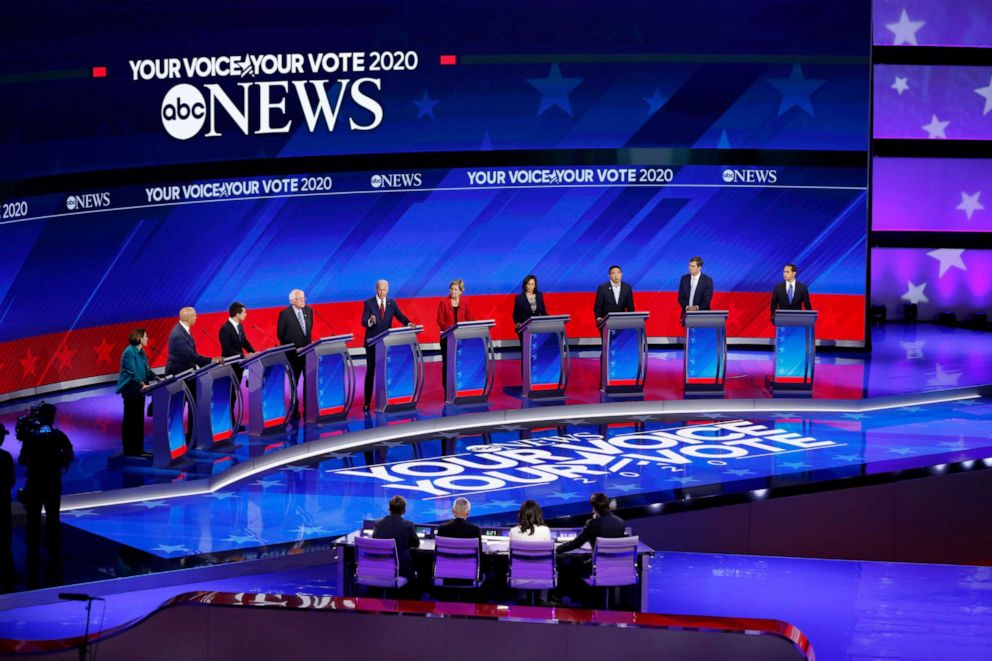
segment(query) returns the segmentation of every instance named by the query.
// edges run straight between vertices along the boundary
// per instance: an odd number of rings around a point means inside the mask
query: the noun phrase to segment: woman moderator
[[[534,500],[528,500],[523,503],[518,513],[518,525],[510,530],[509,535],[510,540],[522,539],[540,541],[551,541],[551,533],[549,527],[545,525],[541,508]]]
[[[143,457],[145,391],[151,382],[159,379],[151,370],[144,350],[148,342],[147,332],[142,328],[137,328],[131,331],[129,338],[129,345],[122,354],[120,372],[116,390],[123,397],[124,411],[121,432],[124,456]]]
[[[475,320],[466,298],[462,295],[465,288],[463,280],[455,279],[449,284],[449,295],[439,302],[437,314],[437,323],[442,333],[457,323],[465,321],[471,321]],[[441,343],[442,367],[442,387],[446,389],[447,363],[447,341],[442,338]]]
[[[523,279],[522,286],[522,293],[517,295],[514,300],[513,320],[518,338],[522,342],[522,334],[520,330],[521,325],[533,316],[548,316],[544,301],[543,293],[539,290],[536,275],[530,274]]]

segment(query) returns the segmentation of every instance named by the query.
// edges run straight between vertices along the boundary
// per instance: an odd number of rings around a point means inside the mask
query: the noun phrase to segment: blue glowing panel
[[[317,370],[317,394],[319,415],[327,415],[339,413],[344,410],[345,396],[345,358],[343,354],[326,354],[317,356],[318,365]]]
[[[265,367],[262,389],[262,400],[263,424],[267,427],[277,425],[285,420],[287,413],[287,408],[285,392],[287,373],[287,367],[283,362]]]
[[[187,449],[184,422],[184,414],[186,402],[186,397],[185,392],[180,391],[170,395],[168,406],[168,438],[170,454],[172,459],[176,459],[186,453]]]
[[[877,65],[875,69],[874,90],[874,137],[902,139],[949,139],[992,140],[992,124],[987,120],[992,107],[992,67],[965,66]]]
[[[531,387],[539,390],[541,386],[549,386],[558,387],[562,374],[562,363],[561,348],[558,333],[531,333]]]
[[[872,302],[887,305],[889,318],[901,318],[903,305],[914,304],[918,306],[918,319],[930,321],[943,311],[954,311],[961,320],[976,312],[987,312],[992,305],[992,250],[957,248],[873,248],[872,253]]]
[[[632,385],[637,384],[640,376],[641,346],[640,339],[643,332],[639,329],[612,329],[609,331],[608,348],[607,385],[615,386]]]
[[[776,330],[776,351],[774,380],[783,383],[800,383],[809,381],[806,349],[809,329],[801,326],[779,326]]]
[[[872,229],[881,231],[988,232],[992,231],[992,210],[986,210],[986,205],[992,198],[987,192],[984,202],[982,197],[986,182],[992,180],[992,160],[985,159],[933,158],[874,158],[872,204]]]
[[[214,443],[230,438],[233,434],[231,402],[233,395],[231,378],[220,378],[213,381],[210,395],[211,399],[210,416]]]
[[[716,383],[720,377],[719,370],[719,356],[725,351],[721,341],[723,337],[721,328],[686,328],[686,383]]]
[[[484,338],[469,338],[457,340],[456,349],[455,388],[457,396],[476,396],[484,393],[487,376],[488,353]]]
[[[889,46],[970,46],[985,47],[992,46],[992,18],[987,0],[873,0],[874,44]]]
[[[386,392],[388,404],[404,404],[412,401],[415,393],[415,362],[413,345],[407,344],[386,347]]]

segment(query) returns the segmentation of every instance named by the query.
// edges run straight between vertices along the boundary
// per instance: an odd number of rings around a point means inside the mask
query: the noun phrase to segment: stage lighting
[[[870,318],[872,323],[876,325],[883,324],[886,322],[887,316],[887,309],[885,305],[879,305],[871,305],[870,310]]]
[[[915,323],[918,318],[918,305],[914,303],[910,304],[908,303],[903,305],[903,321],[910,323]]]

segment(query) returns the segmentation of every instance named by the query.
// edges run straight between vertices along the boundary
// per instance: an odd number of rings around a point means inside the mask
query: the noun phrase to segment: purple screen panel
[[[966,67],[910,65],[877,65],[875,69],[874,90],[874,137],[904,139],[947,139],[992,140],[992,67]]]
[[[874,0],[874,41],[875,45],[898,46],[992,46],[992,14],[988,0]]]
[[[891,314],[906,303],[916,303],[919,307],[919,319],[931,320],[942,311],[954,311],[961,318],[975,312],[989,312],[992,305],[992,250],[908,248],[874,248],[872,252],[872,304],[886,304],[891,316],[898,318],[901,313]]]
[[[986,205],[992,206],[992,160],[970,159],[923,159],[875,158],[874,163],[872,202],[873,231],[963,231],[971,232],[992,231],[992,208],[986,209]]]

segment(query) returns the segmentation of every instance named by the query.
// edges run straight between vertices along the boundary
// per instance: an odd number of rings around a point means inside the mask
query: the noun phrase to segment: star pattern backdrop
[[[986,0],[873,0],[874,44],[886,46],[960,46],[983,47],[992,46],[992,15]]]

